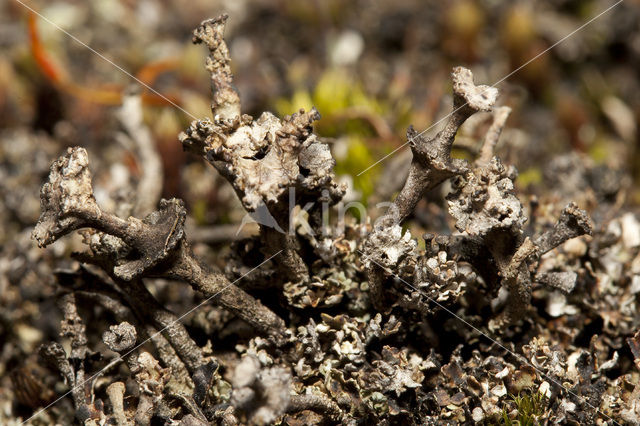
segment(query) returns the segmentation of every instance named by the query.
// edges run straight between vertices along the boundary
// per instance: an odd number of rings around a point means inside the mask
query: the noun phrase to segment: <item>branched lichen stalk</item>
[[[577,205],[572,202],[564,208],[558,220],[552,229],[539,236],[535,241],[535,243],[541,255],[559,246],[569,239],[585,234],[590,235],[593,230],[593,225],[591,220],[584,210],[579,209]]]
[[[221,274],[212,272],[208,267],[195,259],[192,255],[182,252],[173,267],[165,272],[164,276],[188,282],[194,289],[201,292],[217,301],[223,307],[249,323],[255,328],[278,339],[284,336],[285,325],[283,320],[257,300],[231,282]]]
[[[266,111],[255,120],[247,115],[241,115],[239,96],[232,84],[229,53],[223,38],[224,27],[227,17],[223,15],[215,19],[203,21],[194,32],[194,42],[206,44],[209,50],[206,66],[211,75],[213,90],[212,111],[215,119],[195,120],[179,138],[185,150],[201,156],[218,170],[231,184],[247,212],[260,222],[262,250],[267,257],[280,253],[273,261],[284,280],[299,282],[309,279],[308,268],[299,252],[300,246],[295,235],[290,229],[290,213],[296,205],[304,205],[311,200],[319,210],[318,194],[326,192],[328,201],[333,204],[339,201],[344,194],[346,188],[336,182],[333,172],[334,161],[327,145],[319,141],[313,133],[312,123],[320,118],[319,113],[313,108],[307,112],[303,110],[281,119]],[[315,218],[317,211],[310,211],[309,215]]]
[[[93,402],[93,396],[90,390],[93,377],[85,380],[85,364],[88,353],[86,331],[84,323],[78,313],[75,295],[71,293],[65,293],[60,300],[60,306],[63,312],[63,319],[61,323],[61,336],[69,338],[71,343],[71,352],[68,357],[62,346],[56,342],[52,342],[42,345],[39,350],[40,356],[49,364],[57,367],[59,371],[71,388],[71,393],[76,411],[76,416],[82,423],[97,412]]]
[[[201,348],[197,345],[189,335],[183,324],[179,321],[177,316],[162,306],[145,287],[141,280],[132,280],[129,286],[123,287],[129,291],[130,298],[135,300],[134,305],[137,310],[146,318],[152,321],[155,326],[162,331],[169,341],[176,352],[192,374],[203,364],[203,356]]]
[[[172,375],[181,382],[189,386],[191,379],[185,365],[173,347],[165,337],[160,333],[143,317],[142,321],[132,314],[129,308],[120,300],[125,297],[107,292],[102,288],[97,288],[94,290],[76,290],[75,293],[78,297],[97,303],[105,309],[112,313],[117,322],[128,322],[134,324],[137,329],[143,332],[141,337],[144,339],[150,339],[157,351],[159,357],[163,364],[171,369]],[[198,347],[198,352],[202,352]],[[140,315],[138,311],[136,315]]]
[[[142,332],[143,339],[150,339],[156,349],[161,360],[166,366],[171,368],[172,374],[180,382],[190,385],[191,379],[185,365],[171,345],[195,352],[184,357],[190,359],[202,359],[202,350],[193,343],[182,323],[177,322],[175,326],[180,327],[185,331],[178,333],[167,333],[167,337],[178,340],[171,343],[152,325],[154,308],[160,304],[154,299],[155,304],[132,296],[132,292],[127,291],[127,283],[112,276],[112,280],[121,285],[120,289],[96,274],[95,274],[82,267],[79,272],[65,273],[58,273],[58,283],[64,287],[72,289],[76,297],[86,302],[97,303],[112,314],[118,323],[127,322],[133,324],[137,330]],[[191,344],[181,344],[181,338],[190,340]]]
[[[487,111],[491,109],[497,97],[497,89],[486,86],[476,86],[473,82],[473,76],[470,70],[462,67],[455,67],[452,73],[453,85],[453,110],[444,128],[433,138],[428,139],[416,133],[411,126],[406,135],[413,154],[413,158],[410,168],[409,175],[404,186],[394,201],[390,213],[395,223],[399,223],[406,219],[414,210],[417,204],[425,193],[434,188],[447,179],[466,170],[466,163],[461,160],[451,158],[451,150],[457,132],[461,125],[472,115],[480,111]]]
[[[180,200],[162,200],[158,211],[153,212],[143,220],[132,217],[125,220],[100,209],[93,195],[86,151],[81,148],[70,148],[67,153],[52,165],[49,180],[43,187],[41,194],[42,214],[33,234],[40,246],[46,246],[67,233],[80,228],[90,228],[105,233],[94,235],[90,245],[96,259],[108,259],[112,266],[107,272],[121,280],[129,282],[144,277],[177,278],[188,282],[197,290],[208,296],[216,296],[219,303],[266,334],[281,337],[284,332],[284,322],[260,302],[230,282],[220,273],[211,271],[194,257],[185,239],[184,226],[186,212]],[[104,234],[118,238],[126,245],[116,240],[106,239]]]
[[[451,158],[451,149],[458,129],[470,116],[479,111],[487,111],[491,109],[497,97],[497,89],[486,86],[476,86],[473,82],[473,76],[470,70],[457,66],[452,72],[453,86],[453,109],[444,128],[433,138],[426,138],[418,134],[411,126],[407,132],[407,137],[413,156],[406,182],[385,216],[378,221],[365,246],[365,255],[372,260],[367,262],[367,272],[372,303],[379,310],[385,310],[383,283],[385,275],[384,267],[392,267],[400,259],[400,255],[388,256],[392,252],[397,253],[404,250],[392,246],[386,251],[380,247],[395,245],[402,240],[399,226],[414,210],[416,206],[425,193],[434,188],[450,177],[464,173],[467,169],[465,161]]]
[[[510,290],[506,308],[502,316],[491,322],[492,329],[507,324],[513,324],[524,316],[530,304],[532,279],[528,266],[535,261],[542,255],[572,238],[592,233],[593,227],[591,220],[584,210],[579,209],[576,204],[572,202],[563,209],[560,217],[552,229],[544,233],[534,240],[526,238],[513,255],[509,258],[494,253],[494,257],[497,261],[505,285]],[[490,247],[495,249],[495,245]],[[509,259],[507,264],[505,259]],[[565,287],[569,285],[565,283]]]

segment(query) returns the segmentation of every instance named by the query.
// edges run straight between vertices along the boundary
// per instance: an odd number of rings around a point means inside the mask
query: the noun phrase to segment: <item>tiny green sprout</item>
[[[515,405],[517,412],[516,418],[512,419],[510,416],[508,407],[503,407],[502,412],[502,424],[506,426],[511,426],[515,425],[520,426],[531,426],[539,424],[540,417],[544,415],[545,409],[548,404],[548,398],[543,394],[537,391],[535,392],[515,395],[511,395],[511,400]]]

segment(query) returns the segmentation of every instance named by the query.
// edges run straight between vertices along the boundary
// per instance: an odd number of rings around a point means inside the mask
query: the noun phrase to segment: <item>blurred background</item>
[[[203,19],[225,12],[230,15],[226,37],[231,53],[236,85],[242,95],[243,111],[255,116],[268,109],[282,115],[315,105],[323,117],[315,129],[330,143],[337,162],[337,172],[352,184],[351,198],[372,202],[387,199],[386,181],[403,172],[409,151],[405,149],[362,174],[358,174],[405,142],[406,128],[412,123],[419,132],[429,128],[451,110],[449,74],[453,66],[462,65],[473,70],[477,83],[494,84],[613,4],[606,0],[513,2],[489,0],[424,1],[402,0],[387,1],[195,0],[190,2],[113,0],[69,1],[30,1],[26,4],[167,97],[196,117],[209,116],[209,82],[203,67],[205,48],[190,44],[191,30]],[[110,189],[135,178],[139,170],[136,160],[117,140],[114,113],[132,79],[15,0],[3,0],[0,7],[0,160],[5,178],[0,186],[5,203],[2,214],[20,218],[22,225],[36,221],[39,201],[18,189],[32,181],[36,190],[50,163],[66,146],[84,145],[111,169],[96,173]],[[544,166],[559,155],[572,152],[637,179],[640,171],[637,124],[640,112],[640,2],[627,0],[499,83],[500,103],[513,109],[498,152],[520,171],[519,186],[536,192],[555,185],[545,181]],[[175,137],[193,118],[155,94],[143,89],[144,116],[162,158],[165,173],[163,195],[185,198],[198,223],[227,223],[238,219],[228,207],[234,196],[200,160],[186,157]],[[472,154],[488,123],[473,126],[458,138],[459,156]],[[627,202],[638,203],[640,195],[632,190]],[[427,135],[435,133],[443,123],[428,130]]]
[[[626,0],[545,53],[547,49],[615,3],[606,0],[513,2],[460,0],[444,1],[324,1],[196,0],[188,2],[143,0],[31,1],[4,0],[0,5],[0,192],[2,198],[0,244],[15,230],[34,223],[40,211],[36,194],[50,163],[67,146],[80,145],[89,149],[98,186],[110,195],[140,177],[140,164],[126,144],[119,143],[115,112],[135,80],[27,8],[25,4],[164,95],[166,99],[141,87],[144,117],[162,160],[164,172],[163,196],[184,198],[197,224],[238,223],[242,214],[230,189],[202,161],[184,155],[176,135],[195,117],[209,116],[209,80],[203,67],[205,48],[190,43],[192,29],[202,20],[225,12],[230,15],[226,32],[236,84],[242,98],[243,112],[256,116],[267,109],[283,115],[315,106],[323,117],[315,129],[332,146],[337,173],[352,186],[348,199],[371,203],[390,199],[403,180],[410,154],[406,148],[368,170],[372,164],[406,142],[405,133],[409,124],[431,136],[444,125],[440,121],[451,109],[449,72],[460,64],[473,70],[476,83],[497,84],[501,92],[499,103],[513,108],[497,152],[520,171],[519,187],[530,194],[545,195],[579,190],[574,181],[558,182],[558,176],[585,162],[616,172],[593,177],[604,192],[624,181],[629,189],[623,203],[636,205],[640,195],[633,184],[640,176],[640,156],[637,126],[640,110],[640,0]],[[490,121],[488,115],[469,124],[456,141],[456,156],[473,156]]]

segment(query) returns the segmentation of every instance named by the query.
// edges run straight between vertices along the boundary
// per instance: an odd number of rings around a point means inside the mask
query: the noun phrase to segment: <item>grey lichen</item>
[[[322,193],[327,202],[334,204],[342,198],[346,189],[336,181],[333,171],[334,161],[327,146],[313,134],[312,123],[320,118],[318,110],[303,111],[281,119],[266,111],[256,120],[247,115],[241,115],[240,100],[232,85],[227,47],[222,38],[226,15],[216,19],[204,21],[194,33],[195,42],[205,41],[210,51],[206,66],[211,75],[214,92],[214,99],[212,105],[213,123],[210,119],[195,120],[179,138],[185,149],[202,157],[211,164],[230,182],[246,210],[251,213],[265,207],[276,222],[277,227],[261,225],[261,231],[265,254],[271,255],[279,251],[284,251],[275,261],[288,278],[295,281],[308,279],[308,269],[298,254],[299,244],[294,235],[289,235],[289,214],[296,204],[303,205],[308,201],[317,201],[318,194]],[[311,226],[319,227],[321,223],[312,221]],[[290,199],[290,193],[294,194],[293,205]],[[315,210],[321,206],[316,203]]]
[[[513,167],[504,167],[496,156],[487,165],[475,168],[454,182],[454,191],[448,196],[449,212],[456,221],[456,228],[460,231],[473,236],[485,237],[493,231],[500,229],[513,229],[517,231],[521,229],[526,220],[521,203],[515,194],[513,182],[518,175]]]
[[[291,373],[285,368],[276,366],[264,368],[259,360],[251,355],[246,355],[235,368],[231,382],[234,388],[231,401],[235,408],[244,415],[248,424],[261,425],[270,424],[287,410],[290,400]]]
[[[41,345],[39,349],[40,357],[48,364],[57,369],[71,388],[71,393],[76,411],[76,417],[78,421],[92,425],[105,417],[99,405],[95,405],[93,388],[86,385],[92,383],[100,373],[87,377],[87,370],[90,365],[91,352],[87,346],[88,342],[86,334],[86,327],[78,312],[75,294],[67,293],[60,300],[60,305],[64,315],[61,325],[61,336],[68,338],[71,343],[71,352],[67,355],[63,347],[55,341]]]
[[[102,338],[105,344],[112,350],[116,352],[121,352],[131,348],[136,344],[137,334],[135,327],[127,322],[123,322],[121,323],[110,327],[109,331],[105,331]]]
[[[88,166],[88,155],[85,149],[79,148],[69,148],[66,155],[62,157],[51,166],[48,182],[43,185],[41,191],[41,215],[37,225],[34,230],[33,235],[41,248],[50,244],[62,235],[85,226],[84,216],[93,217],[99,216],[100,210],[96,203],[91,185],[91,176]]]
[[[628,286],[621,272],[608,282],[590,257],[595,252],[608,268],[617,246],[562,246],[567,240],[592,232],[593,226],[586,212],[570,202],[557,220],[527,227],[527,210],[515,194],[516,168],[503,165],[494,151],[511,109],[496,106],[498,90],[475,82],[468,68],[453,68],[453,109],[443,130],[430,139],[409,128],[407,137],[412,156],[406,181],[387,213],[373,223],[347,224],[322,236],[310,235],[321,228],[320,207],[340,202],[346,189],[336,181],[330,148],[313,133],[313,123],[321,117],[315,108],[282,118],[265,111],[257,120],[243,114],[231,73],[229,51],[223,38],[226,15],[202,23],[194,33],[194,41],[208,47],[206,66],[212,79],[212,119],[195,120],[180,137],[183,148],[204,158],[229,182],[247,212],[271,217],[260,225],[260,236],[235,241],[222,272],[195,257],[185,231],[187,211],[181,199],[157,200],[158,186],[148,173],[138,187],[150,187],[148,199],[115,214],[100,207],[93,194],[87,151],[72,147],[52,165],[48,182],[41,188],[42,214],[32,235],[42,248],[79,228],[89,251],[73,255],[83,266],[56,273],[57,283],[63,291],[61,334],[70,341],[69,355],[58,342],[41,346],[41,356],[55,367],[70,387],[77,418],[88,424],[152,424],[159,420],[182,425],[235,424],[395,423],[492,422],[515,411],[509,396],[524,393],[556,398],[555,421],[575,420],[593,424],[595,416],[583,412],[613,401],[626,419],[637,419],[637,404],[627,403],[640,388],[630,382],[619,383],[625,400],[604,393],[605,376],[624,362],[623,355],[597,352],[595,337],[590,349],[553,347],[535,334],[569,333],[571,321],[559,320],[552,330],[518,327],[530,312],[535,290],[547,300],[547,313],[553,317],[575,314],[576,291],[592,285],[598,294],[625,293],[625,315],[603,314],[605,339],[609,323],[618,322],[631,330],[640,266]],[[104,326],[102,342],[111,350],[105,372],[124,360],[131,378],[125,387],[122,367],[108,387],[85,377],[95,362],[77,300],[90,301],[116,320]],[[451,178],[452,188],[442,205],[458,231],[452,235],[425,234],[423,249],[404,226],[425,194]],[[491,112],[492,122],[473,163],[451,157],[457,131],[474,113]],[[185,282],[215,304],[200,303],[198,314],[185,325],[162,299],[178,288],[174,281]],[[497,340],[488,345],[479,336],[515,330],[522,338],[524,356],[502,350],[510,346]],[[129,136],[146,139],[137,108],[126,125]],[[306,209],[309,228],[289,223],[292,210]],[[555,249],[573,264],[562,266],[543,255]],[[98,402],[93,384],[110,399],[110,411]],[[628,342],[637,361],[640,346],[637,335]],[[446,313],[472,327],[466,329],[443,319]],[[634,218],[626,218],[627,229],[636,229]],[[587,396],[579,402],[569,392]],[[629,236],[625,244],[640,246]]]
[[[427,249],[424,256],[418,259],[418,263],[415,269],[415,277],[416,287],[429,298],[439,303],[452,304],[466,292],[467,287],[474,285],[477,278],[476,274],[468,263],[459,262],[449,257],[448,252],[442,246],[442,250],[432,238],[426,239]],[[432,305],[432,309],[438,307]]]
[[[479,111],[486,111],[491,109],[497,97],[497,89],[485,86],[476,86],[473,82],[473,75],[467,68],[457,67],[452,71],[453,87],[453,110],[449,117],[444,129],[433,138],[427,139],[415,132],[411,126],[407,132],[407,138],[413,154],[408,176],[402,189],[383,218],[379,219],[365,246],[365,254],[367,261],[373,303],[377,309],[384,309],[382,283],[382,276],[389,272],[384,272],[385,263],[378,263],[381,259],[378,248],[380,244],[393,254],[405,252],[407,242],[398,238],[399,226],[413,211],[424,194],[449,178],[463,173],[468,169],[465,161],[451,158],[451,149],[458,129],[470,116]],[[393,248],[397,243],[401,245]],[[397,257],[394,255],[391,262]]]
[[[206,68],[209,72],[211,76],[212,91],[213,98],[211,107],[216,119],[226,120],[235,118],[240,116],[240,101],[237,93],[232,86],[232,78],[228,48],[223,38],[225,25],[228,15],[224,14],[216,18],[203,21],[193,33],[193,42],[197,44],[205,44],[209,51],[209,55],[206,61]]]
[[[184,224],[186,213],[182,202],[178,200],[161,200],[160,209],[151,213],[143,220],[133,217],[124,220],[99,208],[93,195],[86,151],[81,148],[72,148],[52,166],[49,181],[43,187],[41,195],[43,213],[33,233],[34,237],[41,246],[46,246],[65,234],[79,228],[90,228],[118,239],[94,237],[89,240],[91,251],[80,259],[98,264],[115,277],[124,281],[130,281],[143,277],[162,277],[173,278],[188,282],[197,290],[211,296],[217,296],[220,303],[264,332],[280,340],[283,333],[283,321],[258,301],[228,281],[224,275],[213,271],[194,257],[185,239]]]
[[[454,303],[464,292],[466,287],[474,286],[477,276],[473,269],[480,271],[485,283],[494,288],[498,284],[509,291],[505,310],[491,322],[491,328],[496,330],[503,326],[518,322],[529,308],[534,272],[530,271],[540,256],[571,238],[590,233],[592,226],[586,213],[572,203],[565,209],[554,229],[534,239],[526,237],[524,226],[527,220],[522,204],[515,194],[514,180],[518,177],[514,167],[505,167],[493,152],[510,111],[509,107],[500,107],[493,113],[493,123],[486,134],[479,157],[471,165],[465,161],[451,158],[451,149],[458,129],[472,114],[491,111],[497,99],[498,91],[492,87],[474,85],[472,72],[464,68],[458,67],[453,69],[453,110],[444,129],[433,138],[426,139],[409,129],[407,137],[413,156],[406,182],[385,216],[378,220],[366,242],[364,252],[371,299],[376,309],[384,311],[394,304],[385,295],[391,293],[384,288],[391,277],[406,275],[400,281],[412,288],[397,298],[397,304],[424,312],[430,311],[426,301]],[[425,193],[453,176],[453,189],[447,197],[449,212],[461,234],[453,237],[447,244],[451,252],[440,250],[426,258],[417,254],[413,248],[415,244],[408,231],[403,235],[400,225],[412,212]],[[412,265],[416,273],[407,275],[403,271]],[[483,259],[482,251],[490,254],[492,260]],[[427,245],[434,239],[430,235]],[[572,287],[568,282],[564,287]]]

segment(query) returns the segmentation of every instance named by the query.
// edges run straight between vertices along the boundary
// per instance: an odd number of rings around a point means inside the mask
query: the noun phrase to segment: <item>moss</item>
[[[377,175],[373,171],[357,177],[357,174],[374,163],[376,159],[390,152],[394,147],[388,138],[390,134],[380,135],[374,126],[373,121],[385,123],[394,122],[397,128],[387,130],[395,135],[401,133],[411,120],[412,106],[410,100],[402,97],[393,100],[379,99],[367,94],[360,83],[344,69],[330,69],[322,74],[313,90],[297,89],[290,98],[280,98],[275,101],[275,108],[280,115],[292,114],[303,108],[307,110],[314,106],[320,113],[323,119],[315,125],[315,132],[321,137],[346,137],[348,141],[347,155],[342,158],[336,158],[336,170],[338,174],[354,175],[354,189],[362,193],[364,200],[372,193]],[[377,148],[372,151],[370,138],[377,138]]]
[[[337,161],[335,169],[337,174],[353,174],[353,179],[355,190],[362,192],[364,201],[374,191],[375,173],[369,173],[358,176],[352,173],[355,170],[363,170],[375,161],[364,140],[356,136],[349,136],[347,153],[343,159]]]
[[[611,154],[611,149],[612,141],[605,138],[598,138],[588,150],[589,155],[596,163],[601,164],[606,163],[606,162]]]
[[[542,172],[538,167],[534,167],[526,170],[518,175],[518,184],[521,188],[525,188],[531,185],[536,185],[542,182]]]
[[[534,392],[530,393],[526,393],[511,396],[510,404],[515,404],[515,408],[517,412],[515,418],[511,418],[508,406],[502,409],[502,421],[500,424],[508,426],[516,425],[521,426],[532,426],[540,423],[538,422],[544,414],[545,410],[548,405],[548,400],[541,392]]]
[[[207,224],[207,216],[208,206],[206,200],[198,200],[193,203],[191,208],[192,212],[192,216],[198,225],[203,225]]]

